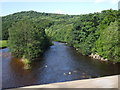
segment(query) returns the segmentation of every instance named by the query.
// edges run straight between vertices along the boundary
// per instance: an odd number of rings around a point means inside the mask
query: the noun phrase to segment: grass
[[[4,48],[7,47],[7,40],[1,40],[0,43],[0,48]]]
[[[30,69],[31,69],[30,63],[32,62],[24,57],[26,56],[23,56],[22,61],[24,65],[24,69],[27,69],[25,70]]]

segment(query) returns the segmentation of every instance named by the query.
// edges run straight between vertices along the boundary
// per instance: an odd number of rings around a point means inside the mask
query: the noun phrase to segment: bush
[[[0,43],[0,48],[8,47],[7,46],[7,40],[1,40]]]
[[[29,20],[24,19],[26,20],[21,20],[18,22],[13,24],[11,28],[9,30],[9,39],[8,41],[10,50],[15,57],[22,58],[24,57],[23,61],[24,60],[31,61],[36,60],[34,59],[42,55],[44,51],[48,48],[50,44],[49,45],[49,40],[46,35],[44,29],[45,28],[42,28],[38,27],[38,24],[35,24],[37,23]]]
[[[119,44],[120,46],[119,35],[118,37],[119,33],[118,26],[117,22],[113,22],[115,23],[111,23],[109,27],[104,30],[103,31],[101,34],[101,35],[97,41],[96,40],[95,47],[97,48],[95,48],[97,53],[103,57],[115,62],[120,62],[120,51]]]

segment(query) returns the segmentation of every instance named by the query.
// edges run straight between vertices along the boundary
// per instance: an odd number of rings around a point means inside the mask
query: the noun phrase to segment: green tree
[[[23,58],[28,60],[31,61],[36,60],[34,59],[42,55],[44,51],[48,48],[50,44],[49,42],[50,42],[45,33],[44,28],[40,28],[36,23],[30,20],[25,20],[27,19],[23,20],[22,20],[14,24],[9,30],[9,39],[8,41],[10,50],[14,56],[18,57],[19,58]]]

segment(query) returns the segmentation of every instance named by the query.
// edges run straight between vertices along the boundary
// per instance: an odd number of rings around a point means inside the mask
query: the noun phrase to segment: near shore
[[[25,88],[118,88],[118,77],[120,76],[116,75],[114,76],[110,76],[98,78],[91,79],[81,80],[72,81],[64,82],[49,84],[41,85],[29,86],[23,87],[20,89]]]

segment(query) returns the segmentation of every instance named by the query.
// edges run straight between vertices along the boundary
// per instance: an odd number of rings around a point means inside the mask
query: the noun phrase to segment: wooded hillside
[[[33,11],[27,11],[15,13],[7,16],[2,17],[2,22],[3,29],[2,33],[3,37],[2,38],[3,40],[7,40],[9,38],[9,34],[8,30],[10,29],[13,34],[14,32],[14,28],[12,28],[13,30],[13,32],[10,28],[20,21],[29,20],[33,22],[36,27],[41,28],[43,28],[48,37],[52,39],[51,40],[64,42],[68,43],[68,45],[72,46],[78,49],[78,51],[84,55],[97,54],[104,58],[114,62],[120,62],[120,49],[119,44],[120,46],[120,41],[118,35],[119,35],[119,31],[118,24],[120,24],[119,20],[118,19],[119,15],[119,11],[110,9],[111,10],[105,10],[100,13],[93,13],[81,15],[69,15],[59,14],[45,13],[41,13]],[[27,30],[29,31],[29,27]]]

